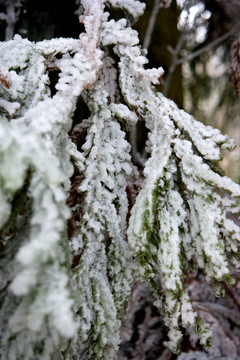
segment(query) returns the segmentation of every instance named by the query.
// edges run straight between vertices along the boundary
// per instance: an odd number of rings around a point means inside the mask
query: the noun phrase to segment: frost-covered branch
[[[153,85],[159,83],[163,74],[163,69],[145,69],[146,51],[139,46],[138,34],[129,25],[143,13],[144,4],[133,0],[106,1],[105,6],[119,8],[125,12],[128,19],[115,20],[104,10],[104,1],[83,0],[79,11],[85,30],[77,40],[60,38],[33,43],[16,35],[11,41],[0,43],[0,117],[0,213],[1,253],[0,266],[2,282],[0,289],[1,344],[0,355],[2,359],[75,359],[110,360],[115,358],[120,340],[120,330],[134,282],[140,280],[150,285],[169,332],[169,347],[175,352],[180,352],[181,328],[192,326],[205,346],[209,345],[211,333],[208,326],[199,320],[184,283],[185,274],[197,268],[203,271],[207,280],[213,283],[217,295],[223,295],[221,284],[224,279],[232,286],[231,267],[240,268],[239,253],[240,230],[233,218],[239,211],[240,187],[227,177],[220,175],[213,162],[220,159],[222,150],[234,148],[233,141],[219,131],[198,122],[157,91]],[[144,121],[149,133],[146,146],[149,156],[144,169],[145,180],[138,179],[143,185],[139,194],[128,183],[140,174],[132,163],[127,135],[128,131],[138,121]],[[80,97],[88,108],[90,114],[73,128],[72,121]],[[58,69],[58,79],[53,96],[49,87],[51,69]]]

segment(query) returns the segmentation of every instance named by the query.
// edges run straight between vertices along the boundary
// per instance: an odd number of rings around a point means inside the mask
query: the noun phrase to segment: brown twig
[[[0,66],[0,83],[2,83],[2,85],[8,89],[11,87],[11,80],[10,75],[8,71],[8,69],[6,69],[2,66]]]
[[[233,43],[231,47],[230,58],[230,64],[231,62],[230,69],[230,75],[229,73],[230,81],[233,83],[237,98],[240,98],[240,35],[239,33],[238,37]]]

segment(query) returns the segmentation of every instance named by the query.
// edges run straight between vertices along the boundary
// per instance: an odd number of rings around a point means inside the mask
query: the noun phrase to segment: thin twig
[[[174,50],[172,49],[170,50],[172,54],[172,61],[169,70],[166,80],[164,84],[163,93],[165,96],[167,95],[172,77],[175,69],[178,65],[178,55],[180,51],[181,50],[185,35],[185,31],[182,32],[177,45],[175,49]]]
[[[228,32],[214,40],[205,46],[198,50],[195,50],[197,51],[191,53],[185,57],[181,59],[178,59],[177,62],[178,65],[191,60],[203,53],[212,48],[216,46],[225,40],[233,34],[239,26],[240,25],[240,21],[238,21]]]
[[[151,41],[153,31],[155,26],[156,20],[161,4],[161,0],[155,0],[153,9],[150,16],[147,29],[145,35],[143,43],[143,48],[148,49]]]
[[[171,65],[168,74],[167,78],[164,85],[163,94],[166,96],[168,92],[170,84],[174,71],[177,66],[182,64],[182,63],[190,61],[201,54],[216,46],[225,40],[232,35],[232,34],[240,24],[240,20],[226,33],[208,44],[202,48],[196,51],[191,53],[184,58],[182,59],[178,59],[178,56],[181,49],[186,32],[183,31],[180,38],[176,48],[173,51],[173,49],[169,47],[168,49],[172,54],[173,56]]]

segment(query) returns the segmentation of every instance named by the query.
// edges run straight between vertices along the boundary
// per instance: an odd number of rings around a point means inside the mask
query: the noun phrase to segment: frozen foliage
[[[122,9],[125,13],[125,14],[131,21],[132,22],[136,21],[140,15],[141,16],[143,13],[145,8],[145,4],[137,0],[110,0],[105,2],[107,3],[107,4],[112,6],[114,8],[118,8]]]
[[[134,291],[128,309],[128,319],[124,323],[121,330],[121,343],[117,359],[124,360],[131,358],[135,360],[154,359],[162,360],[185,359],[189,359],[190,353],[192,360],[216,359],[235,360],[239,359],[240,353],[240,329],[239,306],[240,282],[238,282],[236,287],[232,288],[225,283],[226,297],[222,298],[216,297],[210,284],[207,284],[203,274],[197,272],[187,275],[186,280],[186,286],[194,306],[203,320],[211,323],[211,328],[213,333],[212,346],[203,350],[192,327],[183,330],[184,334],[184,340],[182,344],[183,353],[177,357],[166,346],[167,330],[162,317],[153,304],[154,300],[153,296],[147,286],[143,284],[139,284],[134,287]],[[237,280],[239,279],[239,273],[233,273]]]
[[[78,190],[86,194],[84,202],[84,212],[79,226],[81,230],[76,238],[72,238],[72,249],[74,254],[81,254],[80,262],[74,270],[74,286],[79,294],[77,301],[77,311],[80,315],[81,321],[78,335],[71,345],[70,360],[73,353],[75,357],[83,358],[86,351],[82,349],[82,343],[88,343],[87,357],[94,359],[106,359],[113,358],[118,348],[120,320],[126,307],[126,300],[130,295],[132,279],[131,270],[131,259],[125,238],[126,228],[126,219],[128,204],[126,193],[126,176],[131,172],[129,151],[130,147],[125,138],[125,133],[121,131],[119,123],[115,120],[109,108],[107,100],[107,93],[104,89],[102,82],[98,82],[93,90],[86,95],[86,101],[93,115],[90,120],[90,125],[86,141],[82,148],[85,160],[83,165],[85,177]],[[90,329],[94,333],[93,338],[88,336]],[[122,114],[125,108],[120,107],[118,113]],[[126,117],[131,112],[127,110]]]
[[[143,13],[144,4],[134,0],[105,1],[85,0],[79,4],[80,21],[86,26],[78,39],[54,39],[33,43],[17,35],[11,40],[0,44],[0,117],[0,167],[1,291],[1,340],[0,355],[2,359],[115,359],[120,340],[120,324],[125,315],[133,284],[138,278],[150,285],[156,300],[155,304],[159,309],[169,330],[169,348],[180,353],[182,334],[179,327],[194,328],[204,346],[209,346],[211,334],[209,327],[200,320],[192,305],[184,283],[185,274],[197,268],[202,269],[208,281],[213,282],[217,295],[223,295],[222,280],[234,285],[231,275],[231,265],[240,268],[239,253],[240,232],[235,219],[239,211],[240,187],[230,179],[219,174],[213,162],[220,159],[222,150],[234,148],[232,140],[215,129],[204,126],[156,91],[153,84],[158,84],[163,74],[163,69],[145,69],[146,53],[138,44],[138,34],[129,25]],[[130,210],[132,189],[129,183],[138,173],[131,162],[130,145],[126,138],[126,131],[139,120],[144,121],[149,131],[147,145],[149,155],[144,168],[145,183],[133,206]],[[72,129],[72,120],[80,95],[90,111],[90,116]],[[113,20],[103,6],[121,8],[128,19]],[[51,94],[49,71],[58,70],[59,78]]]

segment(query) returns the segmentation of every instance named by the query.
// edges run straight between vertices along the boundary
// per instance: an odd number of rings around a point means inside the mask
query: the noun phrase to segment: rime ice
[[[54,359],[115,359],[120,339],[120,325],[125,313],[135,279],[147,282],[152,289],[156,298],[155,304],[162,313],[169,330],[169,346],[172,351],[179,353],[182,336],[180,327],[195,326],[202,345],[207,345],[211,334],[208,325],[200,322],[184,286],[184,273],[195,267],[203,270],[207,279],[215,284],[216,294],[221,294],[221,283],[224,279],[233,284],[229,259],[236,268],[240,270],[239,255],[240,230],[230,215],[239,212],[240,187],[227,177],[221,176],[214,170],[211,161],[220,159],[222,149],[233,149],[233,141],[219,131],[198,122],[161,94],[156,93],[153,84],[159,84],[164,69],[144,69],[147,62],[146,53],[139,45],[138,34],[130,26],[143,12],[144,4],[134,0],[110,0],[105,5],[123,9],[129,13],[129,19],[112,20],[104,8],[104,1],[83,0],[80,20],[86,28],[78,39],[62,38],[33,43],[16,35],[14,39],[0,44],[0,106],[1,110],[0,133],[0,226],[3,234],[1,265],[1,288],[4,298],[0,312],[1,340],[0,357],[5,359],[46,360]],[[149,156],[144,169],[145,183],[134,204],[129,221],[128,183],[133,171],[126,131],[139,120],[144,121],[149,131],[147,146]],[[80,95],[88,107],[90,116],[74,128],[76,133],[85,127],[87,134],[80,150],[69,136],[73,115]],[[69,209],[66,204],[74,171],[83,176],[76,192],[81,196],[81,204],[75,204]],[[49,88],[49,71],[54,68],[60,72],[55,95],[51,96]],[[75,235],[68,238],[67,221],[76,211],[81,215],[75,225]],[[70,267],[75,256],[78,260],[76,266]]]

